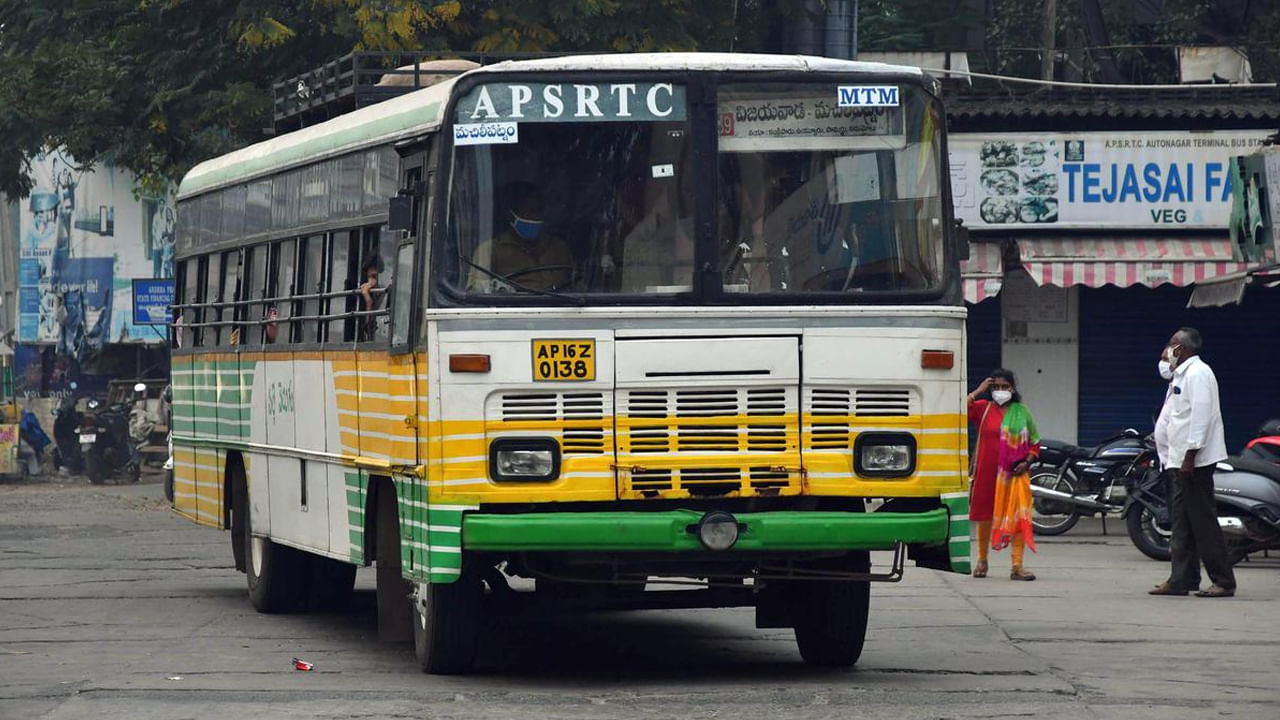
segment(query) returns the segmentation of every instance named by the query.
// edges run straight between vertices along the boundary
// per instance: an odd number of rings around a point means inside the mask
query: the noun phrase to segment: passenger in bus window
[[[544,204],[541,192],[530,182],[514,182],[507,185],[502,194],[505,210],[500,214],[499,222],[503,229],[491,239],[480,244],[473,254],[468,282],[469,290],[484,292],[502,292],[525,287],[537,290],[562,289],[572,282],[574,271],[572,255],[565,241],[546,232],[544,226]]]
[[[375,255],[365,265],[362,272],[365,280],[359,287],[361,298],[361,311],[370,312],[380,309],[387,292],[375,292],[379,287],[379,278],[382,267],[381,258]],[[362,342],[374,339],[377,329],[377,315],[362,315],[360,319],[358,340]]]
[[[266,316],[267,322],[264,331],[265,343],[270,344],[275,343],[278,332],[278,324],[276,321],[278,317],[278,309],[274,306],[270,306],[267,310]]]

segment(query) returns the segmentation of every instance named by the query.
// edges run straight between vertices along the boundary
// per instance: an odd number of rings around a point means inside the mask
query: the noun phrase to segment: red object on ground
[[[313,664],[295,657],[292,659],[295,669],[299,671],[311,671],[313,668]]]

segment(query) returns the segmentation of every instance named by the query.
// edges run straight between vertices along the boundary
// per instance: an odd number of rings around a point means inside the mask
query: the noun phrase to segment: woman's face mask
[[[1008,390],[994,390],[992,393],[992,398],[997,404],[1002,406],[1008,404],[1012,398],[1012,391]]]
[[[525,240],[534,240],[539,236],[543,224],[543,220],[532,220],[524,218],[512,211],[513,220],[511,226],[518,236]]]

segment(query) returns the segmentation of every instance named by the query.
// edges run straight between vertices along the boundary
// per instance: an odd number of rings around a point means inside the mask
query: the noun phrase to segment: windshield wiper
[[[475,263],[459,254],[457,258],[467,265],[520,291],[528,293],[562,300],[575,305],[582,306],[586,305],[585,299],[579,296],[565,294],[549,290],[535,288],[523,284],[488,268]]]

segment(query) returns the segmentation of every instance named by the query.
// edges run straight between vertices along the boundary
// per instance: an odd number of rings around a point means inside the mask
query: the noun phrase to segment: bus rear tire
[[[236,465],[229,469],[232,492],[232,531],[243,543],[244,563],[250,601],[256,611],[263,613],[283,613],[297,609],[303,565],[307,559],[303,553],[261,537],[254,537],[251,532],[250,506],[243,471]]]
[[[407,642],[412,638],[413,612],[411,599],[412,585],[403,577],[401,547],[396,497],[392,484],[386,483],[377,494],[376,509],[376,540],[375,559],[378,636],[381,642]]]
[[[483,594],[483,585],[479,580],[465,573],[457,581],[447,584],[426,583],[419,586],[424,602],[413,602],[413,632],[415,655],[424,672],[432,674],[455,674],[469,672],[473,667],[477,650]]]
[[[794,620],[794,630],[799,652],[807,665],[824,667],[851,667],[858,661],[864,645],[868,621],[870,601],[870,581],[840,581],[796,581],[791,589],[791,616]],[[850,569],[856,572],[869,572],[869,557],[863,552]]]

